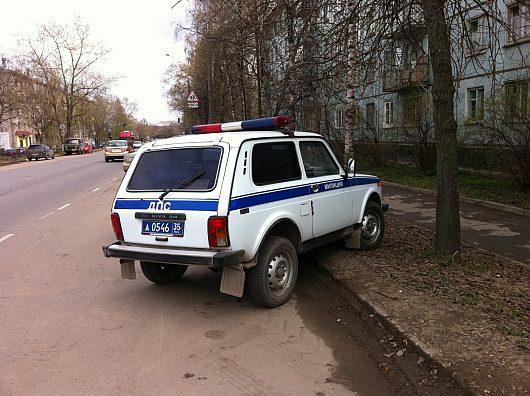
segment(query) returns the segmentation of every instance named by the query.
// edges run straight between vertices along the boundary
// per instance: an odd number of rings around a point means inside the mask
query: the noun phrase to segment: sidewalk
[[[380,248],[370,252],[352,251],[335,244],[322,249],[317,258],[319,265],[347,290],[347,298],[357,306],[362,306],[404,338],[406,346],[421,350],[427,359],[432,359],[474,395],[530,395],[530,266],[487,251],[524,252],[530,248],[527,216],[462,202],[462,239],[467,238],[460,253],[461,261],[453,264],[437,263],[433,254],[434,232],[427,231],[434,226],[434,197],[426,192],[408,190],[384,183],[385,202],[390,203],[384,242]],[[381,340],[389,350],[388,359],[399,359],[407,351],[395,349],[386,340]],[[509,245],[518,238],[528,246]],[[425,395],[430,393],[427,383]]]
[[[461,241],[488,251],[505,256],[517,261],[530,265],[530,211],[486,201],[481,201],[468,198],[461,198],[460,202],[461,226]],[[397,217],[405,221],[435,231],[436,197],[433,191],[419,189],[383,182],[384,201],[390,204],[389,215]]]

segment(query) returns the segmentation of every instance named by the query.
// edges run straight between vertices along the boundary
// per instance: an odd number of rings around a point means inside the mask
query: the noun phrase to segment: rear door
[[[132,171],[127,173],[120,187],[114,205],[114,211],[119,214],[126,243],[185,248],[208,248],[207,222],[209,217],[217,215],[222,178],[229,150],[227,143],[212,145],[211,142],[207,144],[200,144],[165,147],[154,149],[141,150],[134,159]]]

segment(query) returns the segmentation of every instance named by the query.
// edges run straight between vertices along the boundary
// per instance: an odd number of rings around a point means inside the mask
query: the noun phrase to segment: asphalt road
[[[261,309],[245,296],[240,299],[218,293],[219,276],[203,268],[191,268],[178,284],[165,287],[150,284],[139,271],[137,281],[121,280],[118,261],[103,257],[101,246],[114,240],[109,214],[112,201],[123,173],[121,162],[104,163],[102,152],[89,155],[65,157],[0,168],[0,395],[219,395],[373,395],[446,394],[441,374],[427,364],[417,367],[418,356],[411,351],[402,359],[388,359],[379,341],[392,335],[371,314],[352,308],[336,291],[334,285],[309,262],[303,265],[295,293],[290,302],[276,309]],[[434,381],[441,384],[439,388],[425,385]]]
[[[468,244],[505,256],[526,264],[530,264],[530,221],[529,217],[463,202],[460,203],[461,241]],[[393,216],[428,229],[435,232],[436,208],[436,197],[425,193],[407,190],[383,184],[383,193],[385,202],[390,204],[388,215]]]

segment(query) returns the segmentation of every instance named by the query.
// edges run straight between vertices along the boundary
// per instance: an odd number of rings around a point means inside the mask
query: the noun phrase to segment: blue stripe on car
[[[142,209],[146,210],[150,208],[150,206],[156,210],[160,207],[160,210],[180,210],[203,211],[217,211],[218,205],[218,200],[167,200],[161,201],[159,200],[117,199],[114,205],[114,209]],[[162,207],[169,202],[170,206],[169,208]]]
[[[263,204],[319,193],[327,191],[359,185],[374,184],[379,182],[380,178],[368,177],[356,177],[348,179],[338,179],[324,182],[304,185],[293,188],[269,191],[251,194],[234,198],[230,200],[230,210],[236,210]],[[146,210],[150,208],[157,210],[180,210],[203,211],[217,211],[219,200],[163,200],[117,199],[114,205],[114,209],[141,209]],[[318,184],[318,191],[312,191],[311,186]],[[171,207],[164,207],[168,202]]]

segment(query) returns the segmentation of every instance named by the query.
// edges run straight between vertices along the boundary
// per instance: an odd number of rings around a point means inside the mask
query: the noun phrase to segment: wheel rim
[[[361,233],[364,240],[370,242],[378,238],[380,231],[379,217],[373,212],[370,211],[366,213],[363,219]]]
[[[281,295],[288,288],[290,283],[291,283],[293,266],[288,254],[284,252],[280,252],[271,259],[268,265],[268,273],[267,275],[269,288],[273,294],[277,295]]]

